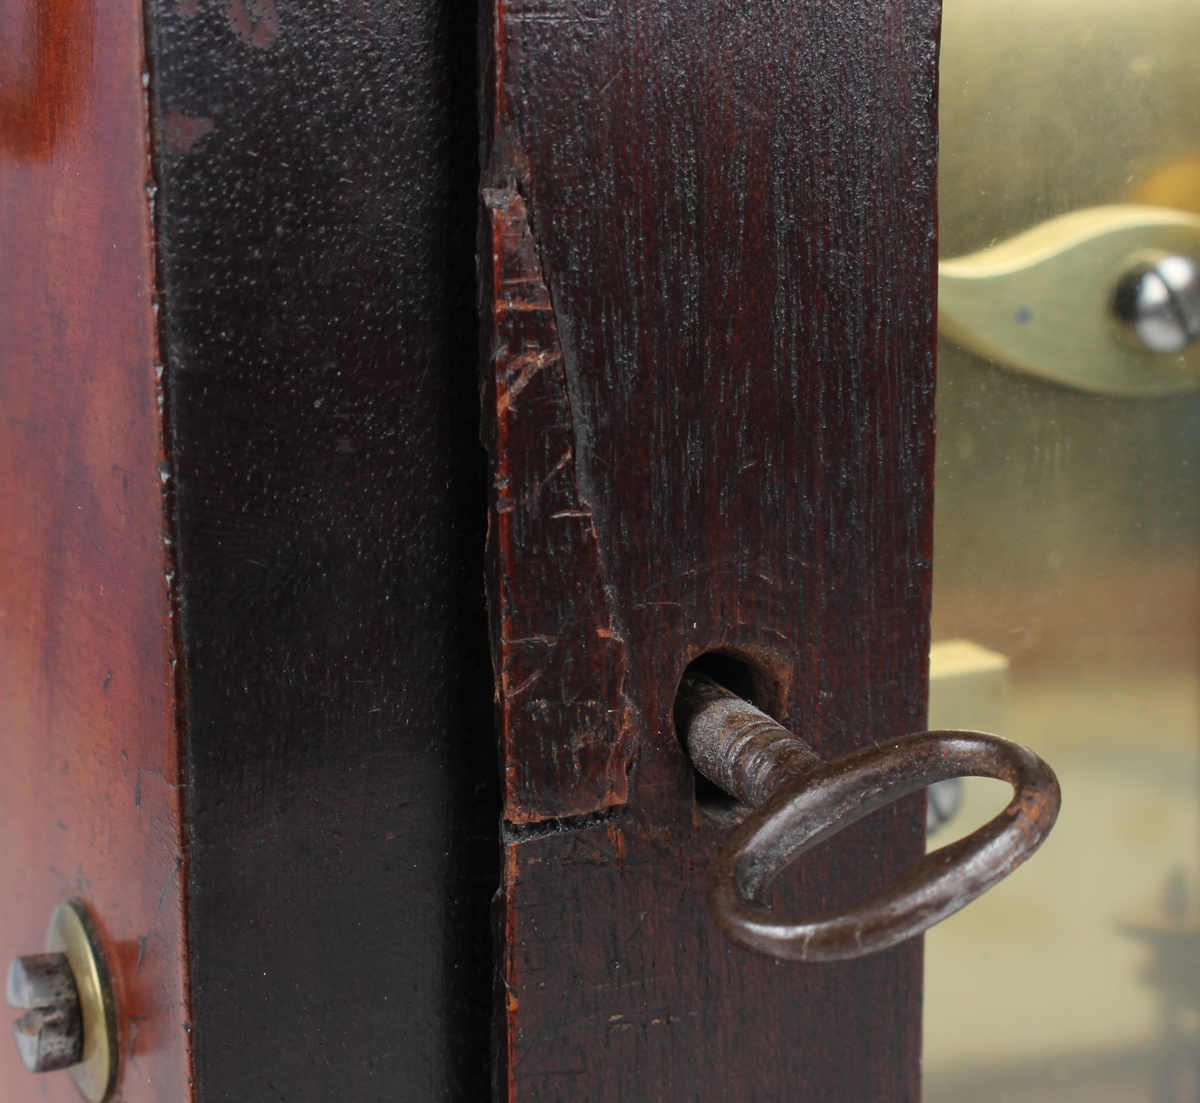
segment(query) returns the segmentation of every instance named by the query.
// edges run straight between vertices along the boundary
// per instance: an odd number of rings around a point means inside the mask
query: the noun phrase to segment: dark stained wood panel
[[[852,963],[780,967],[725,946],[703,910],[706,872],[727,831],[703,815],[670,716],[682,668],[704,651],[732,653],[756,669],[764,705],[827,756],[923,726],[930,579],[934,362],[936,1],[898,0],[742,4],[733,0],[497,0],[488,10],[485,185],[493,196],[520,196],[551,315],[539,331],[558,335],[567,403],[559,403],[552,431],[571,444],[571,474],[594,527],[599,563],[543,543],[494,547],[490,567],[493,625],[526,613],[513,592],[558,600],[562,626],[547,633],[579,649],[544,671],[529,695],[552,703],[587,698],[608,658],[582,629],[602,606],[625,653],[624,676],[607,700],[629,699],[629,715],[611,727],[608,790],[627,797],[596,815],[509,816],[501,907],[503,1013],[498,1036],[498,1091],[506,1103],[557,1103],[660,1100],[916,1101],[919,1097],[921,943]],[[881,886],[924,849],[920,797],[864,820],[807,860],[780,898],[812,913]],[[574,736],[563,709],[510,708],[501,685],[504,768],[556,809],[600,809],[596,775],[559,768]],[[547,457],[495,429],[510,417],[494,356],[485,371],[485,431],[494,453],[493,528],[509,500],[529,503],[531,525],[549,526],[556,506],[537,497]],[[502,304],[516,238],[489,213],[488,303]],[[500,671],[525,661],[503,636],[493,638]],[[503,346],[505,310],[494,307],[490,351]]]
[[[478,189],[474,11],[438,0],[188,3],[163,0],[149,5],[165,350],[188,694],[186,712],[196,1069],[199,1100],[479,1101],[488,1092],[491,995],[490,901],[498,871],[498,813],[483,577],[486,506],[486,459],[478,438],[477,341],[474,252]]]
[[[142,6],[137,0],[3,0],[5,43],[21,43],[23,52],[4,55],[0,84],[0,840],[0,961],[42,950],[51,909],[76,894],[89,901],[107,944],[119,999],[124,1069],[118,1090],[125,1103],[187,1103],[191,1098],[189,1011],[187,1002],[180,762],[176,729],[168,552],[162,477],[164,454],[157,382],[148,152],[144,112]],[[72,1103],[80,1097],[64,1072],[34,1077],[23,1068],[5,1025],[0,1040],[0,1100]]]

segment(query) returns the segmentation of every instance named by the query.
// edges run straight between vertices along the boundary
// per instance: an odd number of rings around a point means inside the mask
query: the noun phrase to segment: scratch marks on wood
[[[565,23],[582,29],[587,28],[588,24],[607,23],[612,17],[612,0],[512,0],[505,6],[508,18],[528,23]]]
[[[179,784],[171,781],[158,771],[139,766],[136,776],[135,783],[134,802],[135,808],[141,809],[143,789],[143,777],[150,777],[169,793],[178,793]],[[175,799],[168,795],[168,802],[174,806]]]
[[[151,927],[139,939],[139,948],[136,971],[140,972],[143,964],[148,944],[154,933],[158,915],[167,899],[169,891],[183,867],[183,858],[181,854],[176,859],[159,895],[153,916]]]
[[[493,636],[504,783],[504,817],[512,825],[585,815],[625,803],[634,714],[624,695],[627,659],[625,642],[610,608],[595,519],[578,486],[575,463],[575,430],[558,328],[524,200],[514,186],[484,190],[491,230],[491,373],[485,381],[485,434],[492,459],[493,497],[489,536]]]
[[[777,694],[780,717],[805,729],[829,756],[919,723],[924,674],[932,436],[935,132],[937,0],[835,0],[827,5],[730,4],[722,0],[626,4],[577,0],[494,0],[484,109],[492,264],[490,394],[497,504],[492,514],[495,655],[502,688],[521,689],[502,701],[509,802],[501,916],[502,991],[497,1097],[505,1103],[626,1103],[647,1100],[919,1101],[920,945],[846,965],[788,970],[723,945],[704,909],[706,875],[727,833],[702,815],[670,715],[681,668],[702,650],[724,650],[749,662]],[[614,697],[604,628],[621,646],[639,727],[626,807],[594,825],[567,814],[520,824],[513,812],[546,814],[525,788],[540,778],[563,806],[595,780],[568,754],[570,707]],[[873,891],[922,851],[920,809],[910,804],[813,853],[780,895],[822,909]],[[571,533],[571,572],[560,567],[557,533]],[[532,634],[557,637],[555,648],[503,641]],[[534,709],[559,710],[539,726]]]

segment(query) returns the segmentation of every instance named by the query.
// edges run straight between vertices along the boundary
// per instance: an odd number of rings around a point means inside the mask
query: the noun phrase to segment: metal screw
[[[962,778],[950,778],[935,783],[927,787],[927,806],[926,829],[927,836],[934,834],[957,814],[961,807],[964,795],[964,783]]]
[[[83,1024],[77,985],[66,955],[61,953],[48,953],[17,958],[11,964],[7,984],[7,998],[11,1007],[27,1011],[13,1025],[17,1046],[26,1068],[32,1072],[44,1072],[67,1068],[81,1061],[83,1056]]]
[[[1153,351],[1164,354],[1178,354],[1200,337],[1200,265],[1188,257],[1170,254],[1152,263],[1140,265],[1125,275],[1118,284],[1114,301],[1114,314],[1132,328],[1142,344]]]

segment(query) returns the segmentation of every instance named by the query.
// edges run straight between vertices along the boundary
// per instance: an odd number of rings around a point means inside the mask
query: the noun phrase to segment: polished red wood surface
[[[169,584],[170,557],[164,527],[163,439],[158,395],[141,5],[135,0],[2,0],[4,90],[0,101],[0,958],[40,951],[53,906],[76,894],[90,902],[107,941],[119,990],[124,1066],[118,1093],[126,1103],[179,1103],[191,1097],[184,955],[183,866]],[[0,1099],[68,1101],[78,1098],[65,1073],[29,1075],[7,1037],[0,1037]]]
[[[4,11],[3,60],[0,64],[0,148],[5,154],[31,158],[48,158],[68,137],[88,88],[95,31],[95,7],[91,0],[28,0],[24,3],[8,2]]]

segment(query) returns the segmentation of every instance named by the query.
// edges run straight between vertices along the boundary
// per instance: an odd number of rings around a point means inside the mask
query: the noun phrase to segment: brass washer
[[[46,952],[65,953],[76,981],[82,1014],[83,1040],[83,1059],[66,1070],[83,1097],[91,1103],[109,1103],[116,1085],[119,1058],[117,1014],[112,994],[111,976],[98,930],[85,902],[77,897],[57,907],[52,915],[46,937]]]

